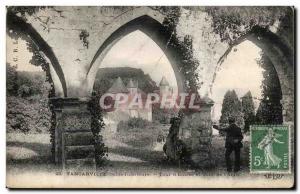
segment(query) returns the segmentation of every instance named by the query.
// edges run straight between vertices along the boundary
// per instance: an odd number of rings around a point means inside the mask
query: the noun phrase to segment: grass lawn
[[[57,168],[51,160],[51,153],[50,134],[35,134],[13,133],[7,133],[6,139],[7,145],[6,149],[7,165],[7,172],[12,173],[21,173],[25,171],[31,171],[52,172]]]
[[[134,129],[124,132],[110,133],[104,132],[104,139],[105,143],[108,147],[108,159],[103,169],[108,174],[113,175],[117,173],[127,172],[136,173],[152,173],[156,174],[161,172],[165,173],[172,172],[185,172],[189,170],[187,167],[181,166],[180,169],[178,164],[168,162],[162,150],[163,143],[159,144],[157,141],[157,135],[160,134],[162,129],[153,129]],[[53,173],[58,169],[51,160],[51,155],[50,134],[34,134],[12,133],[7,133],[7,171],[10,173],[21,173],[25,171],[37,171]],[[224,138],[214,134],[212,144],[212,149],[213,159],[215,162],[215,168],[211,171],[225,172],[226,168],[225,164],[224,155],[225,151],[224,146]],[[248,164],[249,142],[246,136],[244,143],[244,147],[242,150],[242,172],[248,173]],[[163,126],[167,129],[169,127]]]

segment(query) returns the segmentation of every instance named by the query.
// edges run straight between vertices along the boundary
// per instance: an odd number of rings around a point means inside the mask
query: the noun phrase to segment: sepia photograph
[[[296,84],[295,43],[296,36],[295,9],[294,5],[278,6],[51,6],[26,6],[6,5],[6,187],[10,189],[25,188],[75,188],[108,189],[126,188],[137,189],[197,189],[201,188],[208,189],[291,189],[295,188],[296,162],[295,88]]]

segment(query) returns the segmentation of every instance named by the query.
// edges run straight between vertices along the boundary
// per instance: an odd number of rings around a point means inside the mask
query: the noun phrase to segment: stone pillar
[[[193,166],[198,167],[210,167],[212,163],[211,162],[211,148],[212,132],[211,109],[213,105],[213,101],[207,97],[201,98],[200,104],[200,108],[197,112],[186,113],[181,120],[181,123],[179,129],[178,138],[184,143],[188,150],[190,155],[190,160]]]
[[[51,98],[50,101],[56,116],[55,139],[55,160],[56,164],[61,165],[64,170],[76,170],[91,169],[95,169],[95,157],[94,138],[91,129],[91,114],[88,109],[88,105],[89,99],[81,98]]]

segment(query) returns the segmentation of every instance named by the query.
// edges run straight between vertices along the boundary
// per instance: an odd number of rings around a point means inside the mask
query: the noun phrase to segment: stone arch
[[[179,92],[185,91],[184,81],[184,77],[180,71],[178,63],[176,59],[176,50],[171,48],[167,46],[173,33],[168,32],[162,24],[158,21],[147,15],[144,15],[139,17],[132,20],[120,27],[109,36],[99,48],[93,58],[89,67],[87,74],[87,79],[89,83],[94,83],[95,77],[101,62],[112,47],[121,39],[125,36],[134,31],[139,30],[143,32],[159,46],[165,54],[173,68],[175,75]],[[94,84],[87,84],[90,86],[89,91],[91,93]]]
[[[32,42],[33,42],[35,49],[42,53],[43,56],[45,60],[49,61],[51,66],[52,66],[54,71],[51,71],[51,69],[49,66],[49,72],[45,72],[52,76],[51,77],[53,84],[57,84],[53,86],[55,87],[59,87],[58,84],[60,84],[62,89],[63,95],[65,97],[67,97],[67,89],[66,82],[62,68],[52,49],[36,30],[28,23],[27,23],[19,17],[13,14],[8,12],[7,15],[7,29],[14,29],[24,33],[25,35],[29,37]],[[59,83],[55,82],[53,82],[53,77],[58,77]]]
[[[277,73],[279,80],[282,93],[283,118],[283,120],[285,123],[293,121],[293,116],[294,112],[293,108],[294,104],[294,95],[293,91],[294,87],[294,57],[293,48],[290,48],[279,36],[267,29],[256,26],[246,34],[242,36],[232,43],[230,46],[219,60],[218,62],[218,66],[222,64],[222,63],[226,57],[231,51],[233,47],[247,40],[251,41],[253,43],[260,48],[267,56],[270,60],[274,67]]]

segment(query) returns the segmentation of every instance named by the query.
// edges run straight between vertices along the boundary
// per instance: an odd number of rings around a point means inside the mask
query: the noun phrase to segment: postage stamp
[[[274,126],[266,125],[255,125],[251,126],[250,137],[251,142],[250,149],[250,173],[291,173],[291,168],[290,153],[291,155],[290,146],[290,130],[289,126],[285,125],[272,125]]]
[[[6,42],[6,65],[6,77],[6,87],[1,87],[6,95],[6,111],[2,111],[6,118],[6,138],[1,140],[6,142],[6,161],[6,188],[72,188],[131,189],[236,188],[295,188],[295,170],[296,158],[294,152],[295,108],[295,42],[295,6],[121,6],[69,6],[6,6]]]

